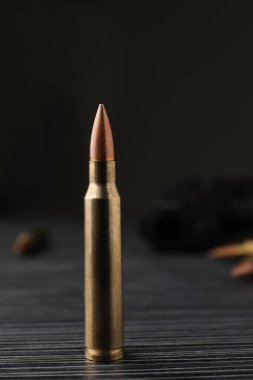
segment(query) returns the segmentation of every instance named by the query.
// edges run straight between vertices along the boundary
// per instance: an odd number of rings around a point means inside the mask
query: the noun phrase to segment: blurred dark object
[[[15,253],[25,255],[37,253],[47,246],[48,242],[48,232],[44,229],[40,229],[25,231],[24,231],[18,234],[12,248]]]
[[[181,249],[193,250],[208,249],[214,246],[225,242],[230,239],[233,234],[253,227],[253,179],[245,179],[231,180],[227,179],[210,182],[206,182],[198,180],[187,180],[174,185],[169,186],[164,196],[160,199],[153,202],[146,212],[141,222],[141,230],[144,236],[155,248],[160,250]]]

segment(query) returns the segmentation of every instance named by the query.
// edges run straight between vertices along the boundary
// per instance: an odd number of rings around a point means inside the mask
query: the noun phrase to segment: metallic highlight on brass
[[[90,161],[89,165],[90,173],[90,181],[88,190],[85,196],[85,332],[86,346],[85,355],[87,359],[98,361],[110,361],[117,360],[123,357],[123,327],[122,304],[122,274],[121,251],[121,231],[120,198],[115,183],[115,161],[100,162],[96,161]]]

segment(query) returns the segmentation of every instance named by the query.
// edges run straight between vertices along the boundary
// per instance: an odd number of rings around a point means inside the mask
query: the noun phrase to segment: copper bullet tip
[[[247,240],[240,244],[235,244],[220,246],[212,249],[208,251],[209,255],[209,257],[214,258],[219,258],[221,259],[238,257],[243,256],[252,255],[253,253],[253,241],[251,240]]]
[[[114,160],[114,149],[112,133],[110,124],[105,108],[103,104],[99,104],[99,105],[94,122],[91,136],[90,151],[90,161],[110,161]]]
[[[227,258],[231,258],[239,256],[241,251],[241,246],[238,244],[233,244],[229,245],[226,245],[217,247],[209,250],[208,253],[210,258],[222,258],[220,259]]]
[[[230,276],[235,278],[242,277],[252,276],[253,274],[253,263],[252,259],[250,260],[244,260],[240,262],[240,263],[233,267],[230,273]]]

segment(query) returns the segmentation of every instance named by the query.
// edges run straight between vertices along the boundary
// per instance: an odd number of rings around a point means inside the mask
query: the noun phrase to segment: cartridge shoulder
[[[120,199],[120,197],[115,184],[99,184],[91,183],[89,186],[87,191],[85,195],[85,200],[94,199]]]

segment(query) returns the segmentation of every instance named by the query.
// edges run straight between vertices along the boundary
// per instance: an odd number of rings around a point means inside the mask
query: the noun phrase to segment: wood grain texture
[[[228,278],[229,263],[210,261],[203,255],[196,256],[160,254],[154,252],[139,238],[133,225],[124,228],[124,249],[125,359],[114,363],[98,364],[83,359],[83,249],[82,222],[48,221],[52,237],[52,246],[44,253],[29,258],[17,257],[10,252],[10,247],[16,233],[28,223],[0,222],[1,241],[0,290],[0,378],[25,379],[75,379],[229,379],[253,379],[253,283],[249,281],[239,281]]]

